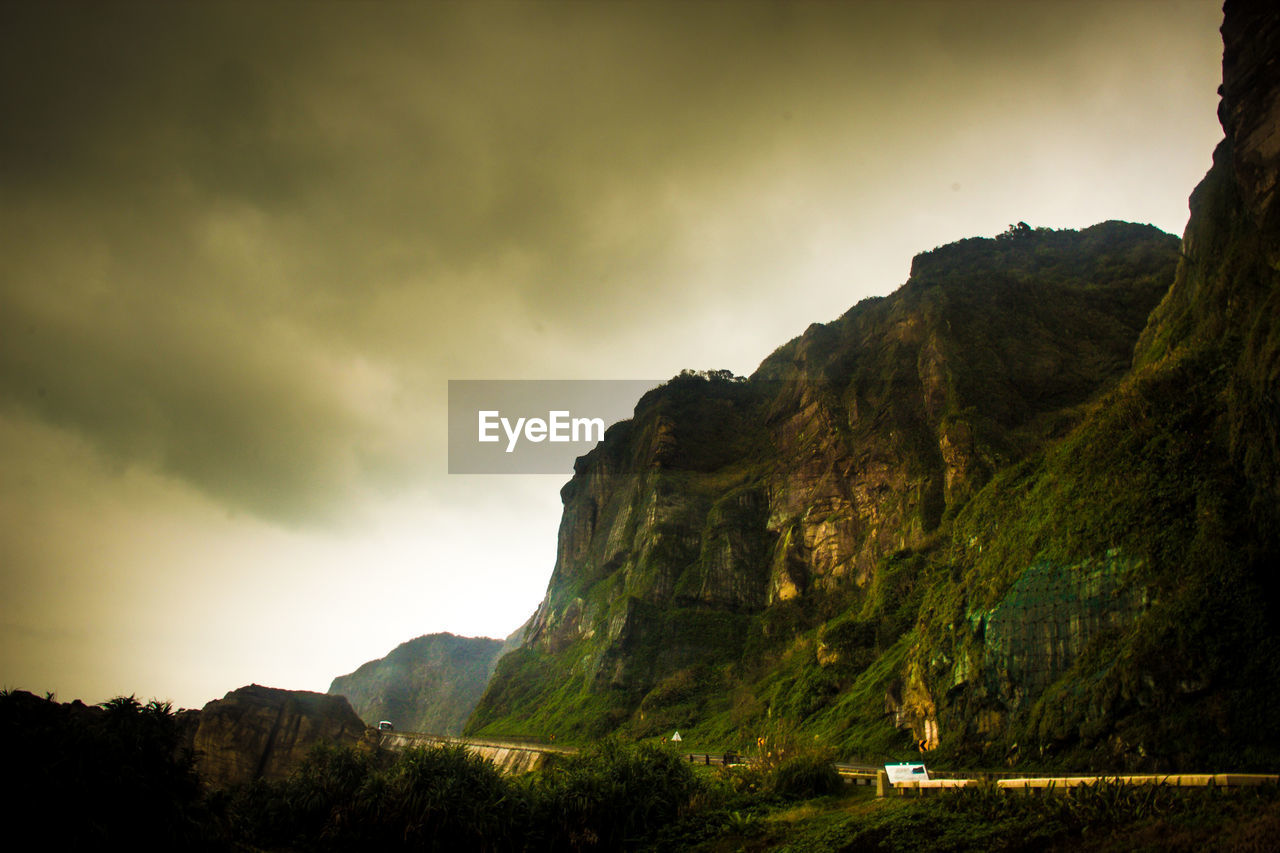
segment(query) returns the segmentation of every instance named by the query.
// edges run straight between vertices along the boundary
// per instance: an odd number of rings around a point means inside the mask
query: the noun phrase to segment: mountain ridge
[[[346,697],[362,720],[373,727],[386,720],[397,729],[448,735],[459,735],[482,693],[499,658],[511,648],[523,629],[519,629],[505,640],[482,637],[464,637],[445,632],[424,635],[401,644],[382,658],[367,662],[351,673],[334,678],[327,693]]]

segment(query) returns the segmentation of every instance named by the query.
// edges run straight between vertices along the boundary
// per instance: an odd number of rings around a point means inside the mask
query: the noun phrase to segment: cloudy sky
[[[92,701],[133,693],[194,707],[248,682],[311,690],[423,632],[506,635],[535,610],[552,568],[562,475],[448,475],[445,429],[448,379],[661,379],[688,367],[749,373],[776,345],[904,281],[912,254],[1024,220],[1035,226],[1080,227],[1115,217],[1182,232],[1188,193],[1210,165],[1221,58],[1218,2],[640,3],[28,3],[0,5],[0,684]]]

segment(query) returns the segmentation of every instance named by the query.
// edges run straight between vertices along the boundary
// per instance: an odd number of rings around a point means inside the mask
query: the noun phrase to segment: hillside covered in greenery
[[[373,726],[388,720],[396,729],[450,735],[459,734],[480,698],[499,656],[507,649],[503,641],[480,637],[461,637],[446,633],[422,636],[401,644],[384,657],[364,664],[352,673],[334,678],[328,694],[346,696],[361,719]]]

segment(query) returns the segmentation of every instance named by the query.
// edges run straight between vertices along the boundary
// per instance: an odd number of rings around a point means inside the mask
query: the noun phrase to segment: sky
[[[250,682],[312,691],[421,633],[506,636],[535,611],[553,569],[560,489],[570,474],[448,474],[446,429],[449,380],[664,379],[686,368],[750,372],[778,345],[905,281],[912,255],[969,236],[994,236],[1016,221],[1058,229],[1123,218],[1182,233],[1190,191],[1211,165],[1221,54],[1218,2],[635,2],[408,3],[350,2],[3,3],[0,13],[0,686],[95,702],[130,694],[194,708]]]

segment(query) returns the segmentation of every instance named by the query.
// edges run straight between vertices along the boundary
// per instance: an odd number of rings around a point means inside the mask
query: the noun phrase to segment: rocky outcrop
[[[641,706],[659,707],[673,682],[705,682],[707,668],[749,665],[743,656],[782,646],[874,592],[881,563],[897,552],[931,547],[947,518],[997,471],[1028,456],[1070,423],[1077,408],[1121,379],[1148,313],[1168,287],[1177,257],[1177,240],[1150,227],[1107,222],[1081,232],[1016,229],[998,239],[967,240],[917,257],[909,282],[889,298],[867,300],[830,325],[816,325],[772,355],[749,380],[720,374],[684,374],[639,400],[633,420],[613,427],[600,447],[579,461],[562,494],[565,506],[554,573],[521,652],[500,668],[472,723],[474,728],[519,724],[546,736],[595,716],[582,732],[628,725],[646,729],[667,723]]]
[[[1224,45],[1222,97],[1218,115],[1234,153],[1232,171],[1244,205],[1270,238],[1280,231],[1280,224],[1273,219],[1277,210],[1276,193],[1280,172],[1280,63],[1276,59],[1276,49],[1280,42],[1280,18],[1264,3],[1228,0],[1222,32]]]
[[[487,638],[459,637],[446,632],[419,637],[402,644],[383,658],[365,663],[354,672],[334,679],[329,689],[329,694],[345,696],[366,723],[376,725],[383,720],[391,722],[396,729],[439,734],[459,734],[479,699],[499,657],[516,643],[516,634],[506,641]]]
[[[310,692],[284,690],[252,685],[229,692],[221,699],[206,704],[199,714],[192,741],[198,773],[205,787],[218,788],[260,779],[276,780],[285,778],[317,743],[353,745],[365,738],[367,727],[354,712],[345,698]]]

